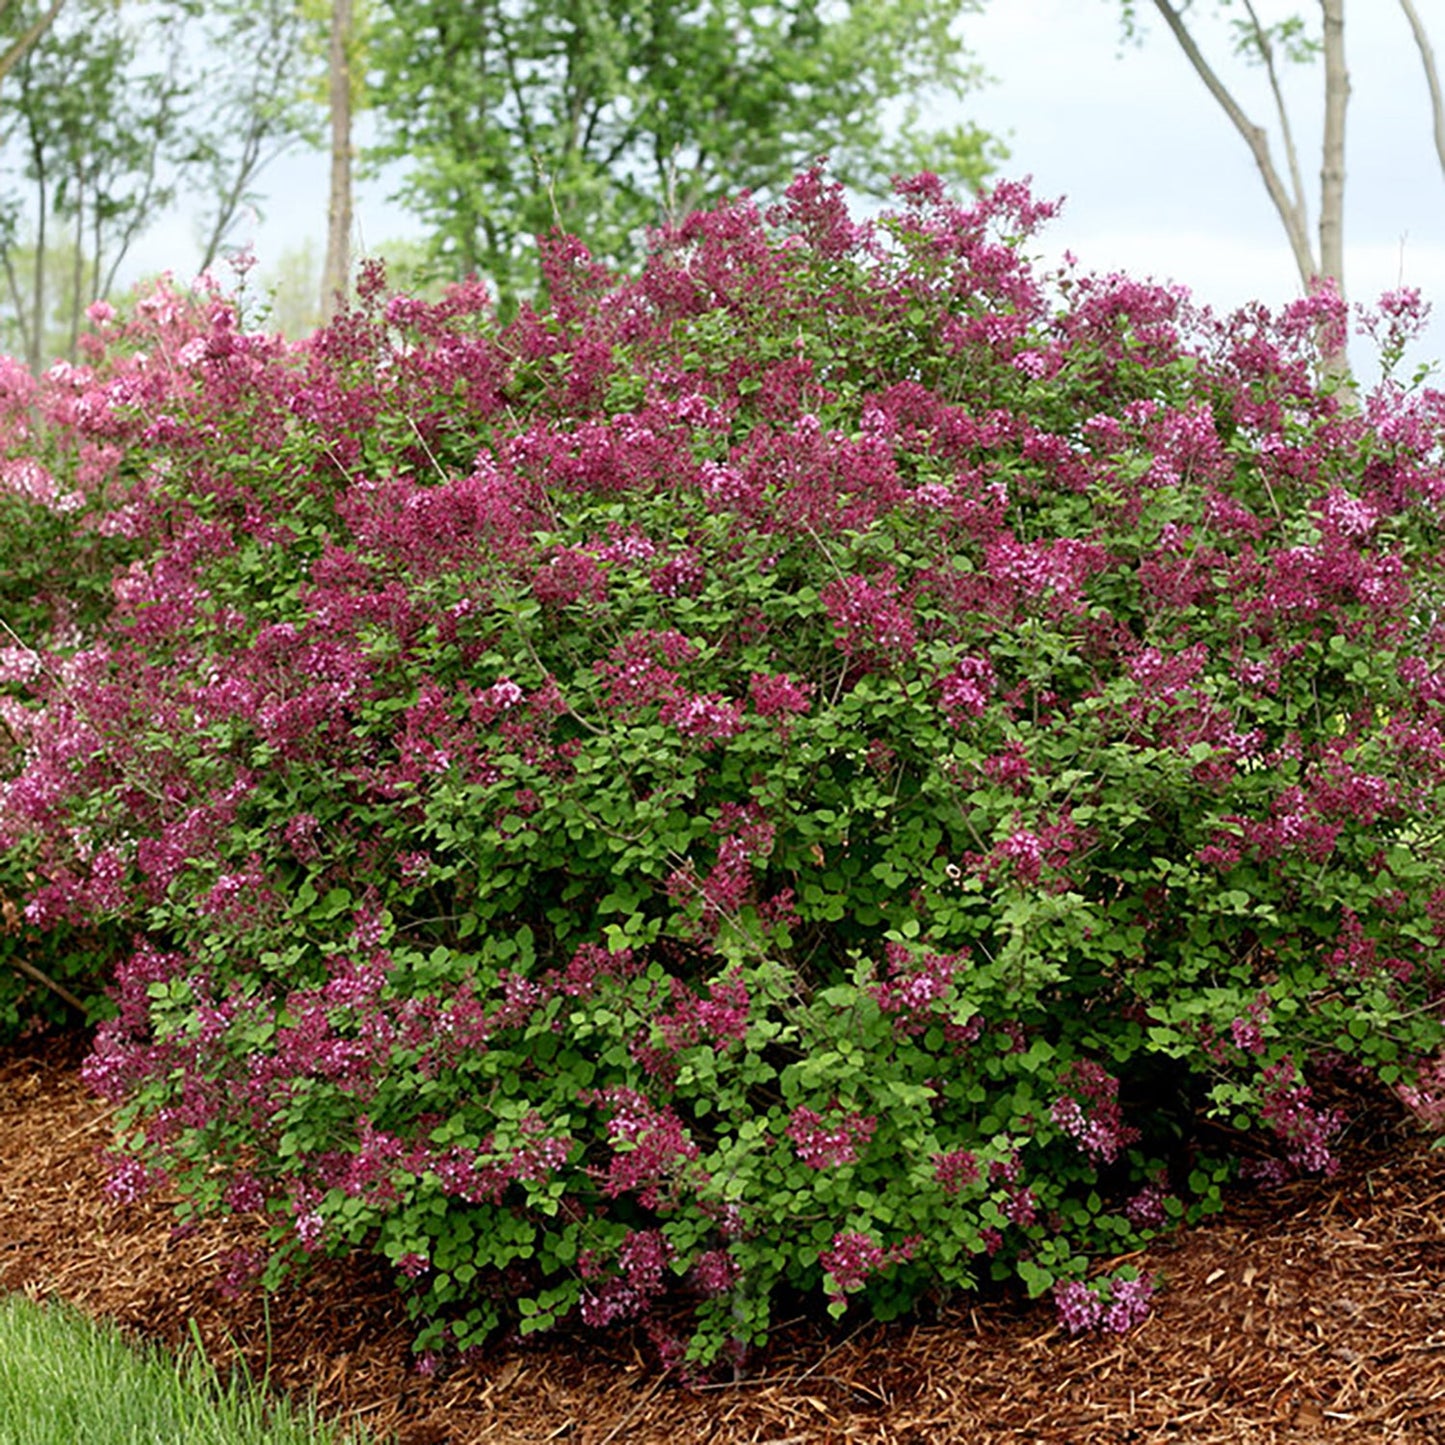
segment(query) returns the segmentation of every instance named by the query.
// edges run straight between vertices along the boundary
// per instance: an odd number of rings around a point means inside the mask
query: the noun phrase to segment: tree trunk
[[[1319,230],[1321,270],[1316,285],[1332,282],[1342,301],[1345,297],[1344,260],[1345,126],[1350,87],[1344,47],[1344,0],[1320,0],[1322,14],[1325,85]],[[1342,327],[1340,334],[1320,333],[1323,374],[1349,387],[1348,332]]]
[[[326,258],[322,281],[321,314],[324,323],[332,319],[349,294],[350,270],[350,235],[352,223],[351,129],[352,95],[350,61],[353,29],[352,0],[332,0],[328,74],[331,142],[330,191]]]
[[[71,267],[70,325],[67,349],[67,359],[74,364],[77,358],[81,318],[83,310],[85,248],[84,243],[85,193],[83,185],[77,184],[75,201],[74,250]]]
[[[1344,50],[1344,0],[1322,0],[1325,79],[1325,100],[1321,179],[1320,258],[1322,278],[1332,279],[1343,297],[1344,291],[1343,218],[1345,178],[1345,124],[1350,85]]]
[[[37,188],[39,199],[36,225],[34,266],[32,271],[30,333],[28,339],[27,363],[33,375],[39,376],[42,370],[44,341],[45,301],[47,274],[46,253],[49,198],[44,171],[37,158]]]
[[[1423,65],[1430,97],[1433,123],[1434,141],[1442,171],[1445,172],[1445,103],[1442,99],[1441,86],[1432,47],[1424,25],[1412,0],[1399,0],[1411,28]]]

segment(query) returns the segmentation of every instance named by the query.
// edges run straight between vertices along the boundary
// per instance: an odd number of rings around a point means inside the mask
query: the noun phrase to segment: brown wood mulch
[[[108,1111],[79,1082],[77,1042],[52,1038],[0,1050],[0,1289],[63,1299],[172,1345],[188,1337],[193,1319],[208,1350],[223,1365],[237,1353],[284,1390],[315,1390],[325,1411],[390,1433],[403,1445],[470,1445],[474,1442],[770,1442],[1034,1442],[1111,1445],[1115,1442],[1445,1442],[1445,1153],[1405,1136],[1352,1162],[1334,1181],[1239,1197],[1220,1218],[1148,1251],[1133,1262],[1161,1273],[1165,1288],[1149,1321],[1125,1337],[1068,1338],[1055,1329],[1049,1306],[963,1302],[932,1323],[862,1327],[832,1336],[813,1323],[791,1325],[740,1380],[688,1390],[658,1375],[641,1346],[625,1337],[506,1342],[434,1379],[413,1369],[407,1322],[381,1276],[335,1263],[270,1299],[223,1299],[215,1286],[223,1257],[245,1238],[241,1225],[216,1222],[177,1238],[165,1200],[115,1206],[101,1192]]]

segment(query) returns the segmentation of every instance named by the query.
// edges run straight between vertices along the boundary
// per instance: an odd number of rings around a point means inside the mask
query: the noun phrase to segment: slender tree
[[[319,25],[298,0],[126,0],[71,0],[63,15],[33,7],[5,11],[0,0],[0,35],[22,26],[31,43],[15,53],[0,110],[0,293],[8,303],[0,323],[9,344],[39,368],[55,353],[74,353],[86,305],[111,293],[126,257],[157,214],[183,193],[203,197],[202,268],[217,257],[244,206],[257,200],[253,184],[262,167],[298,137],[317,136],[318,97],[307,89],[306,42]]]
[[[1320,0],[1323,26],[1324,103],[1319,230],[1319,275],[1332,279],[1342,295],[1344,291],[1344,221],[1346,112],[1351,89],[1345,54],[1344,31],[1344,0]]]
[[[1324,275],[1343,283],[1342,259],[1345,119],[1350,84],[1344,58],[1343,0],[1318,0],[1325,22],[1324,43],[1311,39],[1300,16],[1270,25],[1263,22],[1253,0],[1242,0],[1243,15],[1234,19],[1235,51],[1264,70],[1272,100],[1282,163],[1276,157],[1269,126],[1249,114],[1204,50],[1187,16],[1188,5],[1170,0],[1153,0],[1153,5],[1189,63],[1250,150],[1269,197],[1285,231],[1302,284],[1309,291]],[[1294,126],[1285,98],[1282,71],[1284,63],[1312,61],[1323,49],[1326,53],[1320,208],[1318,246],[1312,238],[1309,203]],[[1126,0],[1123,11],[1126,34],[1136,38],[1140,28],[1135,0]],[[1231,0],[1220,0],[1220,9],[1232,9]]]
[[[201,198],[200,269],[208,269],[226,246],[242,213],[262,202],[255,185],[264,168],[298,141],[320,141],[317,98],[308,87],[310,48],[318,24],[301,0],[211,0],[197,18],[199,29],[197,48],[210,58],[196,86],[205,103],[188,118],[190,135],[187,171],[192,190]]]
[[[1430,38],[1413,0],[1400,0],[1401,7],[1411,28],[1412,35],[1423,65],[1431,105],[1434,144],[1443,173],[1445,173],[1445,101],[1442,97],[1441,85]]]
[[[354,36],[352,0],[331,0],[328,64],[328,104],[330,131],[330,178],[326,256],[323,270],[321,308],[323,320],[329,319],[348,294],[350,274],[350,236],[352,224],[352,113],[353,85],[351,58]]]
[[[1248,113],[1200,42],[1201,28],[1188,0],[1152,0],[1152,5],[1196,73],[1249,148],[1287,236],[1301,281],[1307,293],[1328,280],[1343,297],[1345,290],[1344,233],[1346,177],[1345,158],[1346,117],[1352,90],[1346,56],[1346,0],[1315,0],[1319,21],[1316,33],[1299,12],[1266,25],[1253,0],[1214,0],[1213,13],[1226,16],[1232,25],[1235,53],[1263,70],[1269,88],[1282,161],[1277,161],[1270,129]],[[1312,234],[1310,201],[1302,176],[1299,150],[1280,75],[1284,64],[1321,63],[1322,87],[1320,182],[1316,231]],[[1413,0],[1399,0],[1424,69],[1431,105],[1435,148],[1445,173],[1445,106],[1428,31]],[[1120,5],[1126,37],[1138,38],[1143,0],[1114,0]],[[1344,376],[1348,367],[1342,344],[1327,355],[1326,369]]]
[[[1272,99],[1275,133],[1247,112],[1199,41],[1200,27],[1187,0],[1152,0],[1152,5],[1202,82],[1247,144],[1287,236],[1302,284],[1309,290],[1326,277],[1344,292],[1345,136],[1351,85],[1346,56],[1346,0],[1315,0],[1319,21],[1317,35],[1300,12],[1266,25],[1254,0],[1215,0],[1212,13],[1230,18],[1236,53],[1263,70]],[[1281,77],[1284,64],[1322,62],[1322,126],[1317,231],[1312,235],[1310,200],[1303,180],[1299,149]],[[1445,104],[1429,34],[1414,0],[1398,0],[1422,64],[1430,99],[1435,149],[1445,173]],[[1120,0],[1126,36],[1137,38],[1142,0]],[[1281,159],[1277,161],[1272,139],[1278,140]]]
[[[143,26],[113,8],[90,7],[49,32],[15,62],[7,105],[0,112],[0,139],[12,179],[28,184],[29,197],[12,203],[2,264],[12,309],[9,321],[31,368],[40,369],[56,342],[53,321],[63,315],[61,351],[73,354],[84,306],[111,290],[123,259],[154,214],[174,199],[174,148],[179,141],[188,86],[179,69],[184,42],[179,32],[165,33],[170,12],[153,6]],[[29,246],[17,245],[21,230],[28,232]]]
[[[26,0],[0,0],[0,31],[6,38],[0,41],[0,81],[10,74],[19,62],[51,28],[65,7],[67,0],[53,0],[37,12],[27,5]],[[11,28],[19,24],[18,32],[11,34]]]

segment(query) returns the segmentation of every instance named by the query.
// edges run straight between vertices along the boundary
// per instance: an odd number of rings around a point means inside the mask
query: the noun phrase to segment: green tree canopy
[[[530,239],[558,225],[584,238],[599,258],[627,259],[636,253],[645,227],[745,187],[762,193],[790,178],[799,163],[827,152],[833,174],[862,192],[882,192],[892,173],[930,169],[957,183],[976,187],[1005,152],[988,134],[969,124],[934,130],[924,119],[941,101],[962,96],[981,79],[954,22],[979,0],[800,0],[758,5],[732,0],[570,0],[563,5],[524,0],[384,0],[376,8],[368,58],[383,137],[370,160],[410,163],[399,198],[429,224],[437,269],[454,275],[480,271],[509,302],[534,280]]]

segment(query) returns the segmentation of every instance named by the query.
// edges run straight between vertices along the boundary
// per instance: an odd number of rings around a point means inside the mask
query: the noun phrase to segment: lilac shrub
[[[130,322],[122,322],[104,301],[90,308],[93,331],[79,338],[86,365],[58,362],[38,379],[13,358],[0,357],[0,777],[21,767],[33,718],[23,699],[29,690],[66,687],[73,658],[94,643],[111,613],[114,573],[147,555],[156,539],[137,525],[148,486],[139,425],[114,413],[96,391],[101,381],[114,388],[169,390],[168,360],[206,323],[203,308],[163,283],[142,300]],[[0,844],[0,1039],[37,1024],[74,1021],[76,1005],[97,1003],[107,963],[124,949],[125,932],[94,922],[38,926],[21,911],[36,875],[21,851]]]
[[[1445,786],[1445,627],[1438,613],[1442,396],[1385,383],[1361,399],[1317,383],[1319,337],[1346,318],[1333,297],[1214,319],[1168,288],[1029,265],[1028,240],[1054,209],[1011,184],[960,207],[927,175],[901,185],[896,212],[864,226],[816,169],[766,213],[743,199],[660,233],[639,276],[612,276],[566,238],[545,247],[548,300],[501,327],[475,285],[427,305],[365,276],[358,307],[301,347],[253,332],[219,300],[166,367],[99,372],[77,407],[77,436],[113,435],[126,474],[147,479],[128,523],[151,548],[117,577],[108,625],[64,664],[12,682],[28,736],[0,797],[0,839],[35,877],[25,907],[35,926],[100,921],[134,931],[86,1075],[121,1111],[119,1189],[164,1178],[194,1212],[255,1212],[269,1224],[270,1258],[228,1263],[228,1289],[331,1252],[371,1251],[393,1265],[428,1360],[508,1326],[645,1324],[664,1358],[698,1368],[762,1340],[782,1292],[890,1318],[925,1297],[1015,1278],[1093,1325],[1124,1327],[1148,1308],[1148,1282],[1084,1286],[1089,1264],[1216,1202],[1236,1163],[1196,1132],[1207,1115],[1270,1144],[1278,1172],[1330,1169],[1348,1121],[1318,1093],[1320,1068],[1350,1067],[1406,1090],[1440,1045],[1445,882],[1436,823]]]

